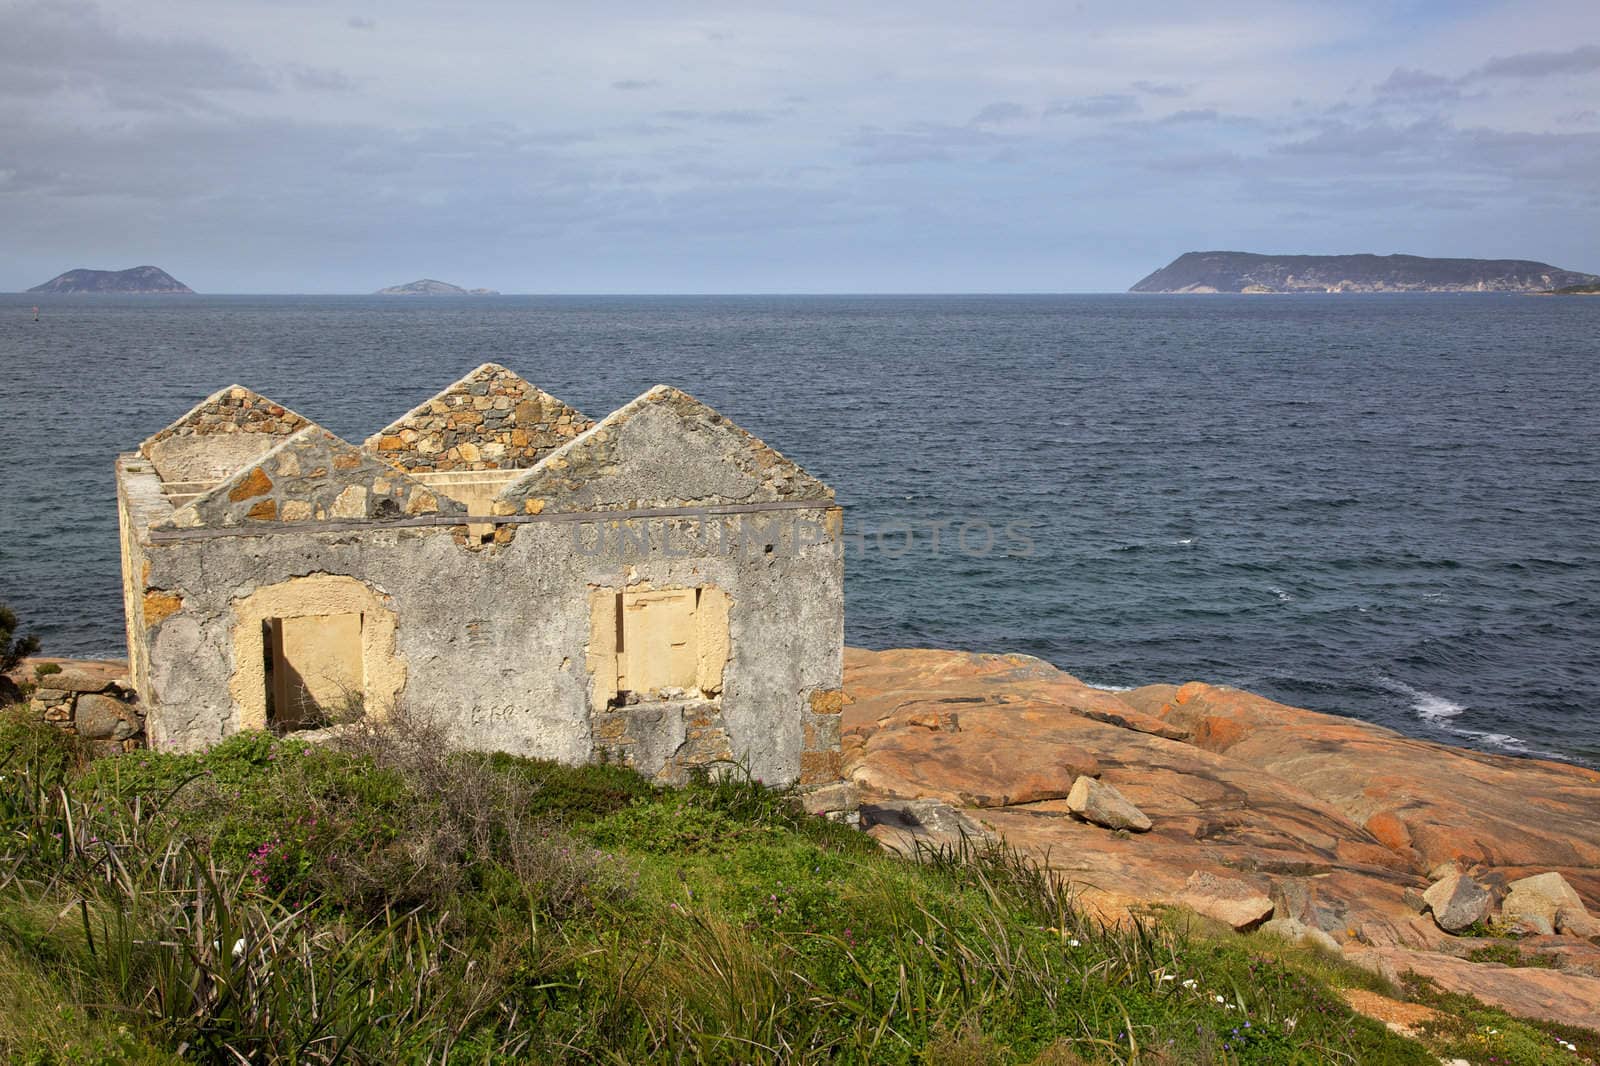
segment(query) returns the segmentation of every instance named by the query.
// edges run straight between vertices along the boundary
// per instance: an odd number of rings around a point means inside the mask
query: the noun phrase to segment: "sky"
[[[621,3],[230,0],[0,1],[0,291],[20,291],[67,269],[158,265],[202,293],[360,293],[426,276],[514,293],[951,292],[1119,291],[1187,250],[1222,249],[1285,253],[1384,253],[1530,259],[1600,273],[1600,4],[1593,0],[1190,4],[1121,2]]]

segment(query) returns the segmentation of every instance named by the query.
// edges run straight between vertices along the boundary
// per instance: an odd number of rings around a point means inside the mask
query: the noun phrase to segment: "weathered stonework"
[[[581,413],[502,366],[488,362],[366,440],[365,447],[398,469],[410,472],[469,471],[526,468],[588,428],[593,423]]]
[[[717,701],[699,700],[659,700],[630,703],[594,713],[595,750],[606,760],[628,766],[663,783],[683,784],[691,770],[703,769],[713,773],[734,768],[737,759]]]
[[[140,452],[153,463],[165,482],[201,486],[225,476],[274,446],[278,439],[289,436],[312,424],[306,418],[247,388],[234,384],[211,395],[174,423],[142,442]]]
[[[62,673],[45,676],[29,698],[30,712],[65,733],[79,738],[94,755],[115,754],[138,749],[144,745],[144,721],[130,685],[123,679],[104,680],[79,674]]]
[[[601,421],[501,491],[493,513],[501,515],[691,507],[719,504],[743,505],[832,501],[831,489],[703,403],[672,387],[657,386]]]
[[[466,515],[465,506],[434,491],[320,427],[310,426],[293,435],[211,490],[178,509],[162,528],[234,527],[245,524],[343,521],[380,522],[417,516]]]
[[[841,524],[831,490],[749,434],[676,390],[658,387],[524,469],[403,470],[310,425],[205,486],[174,486],[141,454],[120,457],[117,474],[130,664],[152,745],[189,751],[249,728],[304,729],[336,703],[425,714],[439,722],[454,745],[564,760],[618,759],[661,781],[678,781],[694,769],[739,766],[772,785],[836,782],[843,632]],[[445,409],[496,410],[491,366],[485,382],[469,378]]]

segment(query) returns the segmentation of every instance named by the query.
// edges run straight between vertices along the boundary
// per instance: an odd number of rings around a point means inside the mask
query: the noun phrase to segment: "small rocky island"
[[[498,291],[486,288],[467,289],[434,279],[425,278],[405,284],[393,286],[378,290],[374,295],[399,296],[488,296],[501,295]]]
[[[45,283],[26,290],[32,294],[193,294],[193,290],[160,268],[150,265],[143,265],[119,271],[79,268],[67,271]]]
[[[1408,255],[1271,255],[1225,251],[1188,252],[1130,287],[1133,293],[1309,293],[1460,292],[1540,293],[1567,287],[1600,283],[1600,276],[1567,270],[1536,261],[1431,258]]]

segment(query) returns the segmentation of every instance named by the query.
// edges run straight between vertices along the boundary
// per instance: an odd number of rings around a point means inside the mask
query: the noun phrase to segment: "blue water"
[[[115,655],[123,652],[111,460],[224,383],[245,383],[356,441],[483,360],[500,361],[597,418],[657,382],[676,384],[720,409],[836,487],[857,538],[847,560],[847,639],[865,646],[925,645],[1034,653],[1100,685],[1207,679],[1457,744],[1600,761],[1600,570],[1595,534],[1600,525],[1600,299],[1494,296],[493,298],[452,301],[311,297],[55,298],[31,321],[32,296],[0,297],[0,593],[58,654]]]

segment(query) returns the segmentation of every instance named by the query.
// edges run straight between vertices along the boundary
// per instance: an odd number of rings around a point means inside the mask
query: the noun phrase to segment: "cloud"
[[[1010,101],[997,101],[984,106],[969,120],[969,124],[976,126],[1001,125],[1032,117],[1032,111],[1028,108]]]
[[[864,165],[905,165],[951,160],[979,155],[991,155],[1008,144],[1008,138],[975,125],[953,125],[923,122],[892,130],[875,127],[863,127],[847,138],[846,143],[855,153],[855,162]]]
[[[354,81],[340,71],[323,68],[296,65],[289,68],[286,73],[290,83],[299,89],[316,92],[350,92],[356,87]]]
[[[1459,80],[1417,69],[1395,68],[1386,79],[1375,88],[1376,95],[1381,98],[1434,103],[1459,99],[1461,95]]]
[[[610,82],[610,87],[615,90],[627,92],[638,92],[660,87],[662,83],[658,80],[632,79],[622,79]]]
[[[777,118],[779,112],[751,109],[728,109],[709,111],[686,109],[669,109],[657,113],[660,117],[679,122],[703,122],[736,126],[753,126],[769,124]]]
[[[1565,51],[1540,51],[1519,53],[1491,59],[1472,73],[1469,77],[1486,78],[1539,78],[1563,75],[1585,74],[1600,71],[1600,45],[1585,45]]]
[[[1136,91],[1147,95],[1168,98],[1180,98],[1188,95],[1190,91],[1186,87],[1178,84],[1140,80],[1132,83],[1130,87]]]
[[[1171,125],[1213,123],[1221,121],[1222,117],[1215,108],[1205,108],[1201,109],[1183,109],[1167,115],[1160,119],[1161,124]]]
[[[5,13],[5,32],[0,35],[0,69],[9,73],[2,83],[7,95],[40,97],[63,94],[97,93],[112,103],[148,111],[155,102],[162,108],[205,108],[207,95],[220,92],[272,93],[280,82],[272,72],[238,52],[201,41],[132,34],[109,22],[94,4],[66,1],[23,3]]]
[[[360,30],[375,30],[378,24],[376,20],[365,16],[353,15],[346,19],[345,25],[350,28]]]
[[[1135,114],[1142,110],[1140,103],[1133,95],[1122,93],[1106,93],[1067,102],[1052,104],[1045,110],[1047,115],[1069,115],[1077,117],[1094,118],[1116,117]]]

